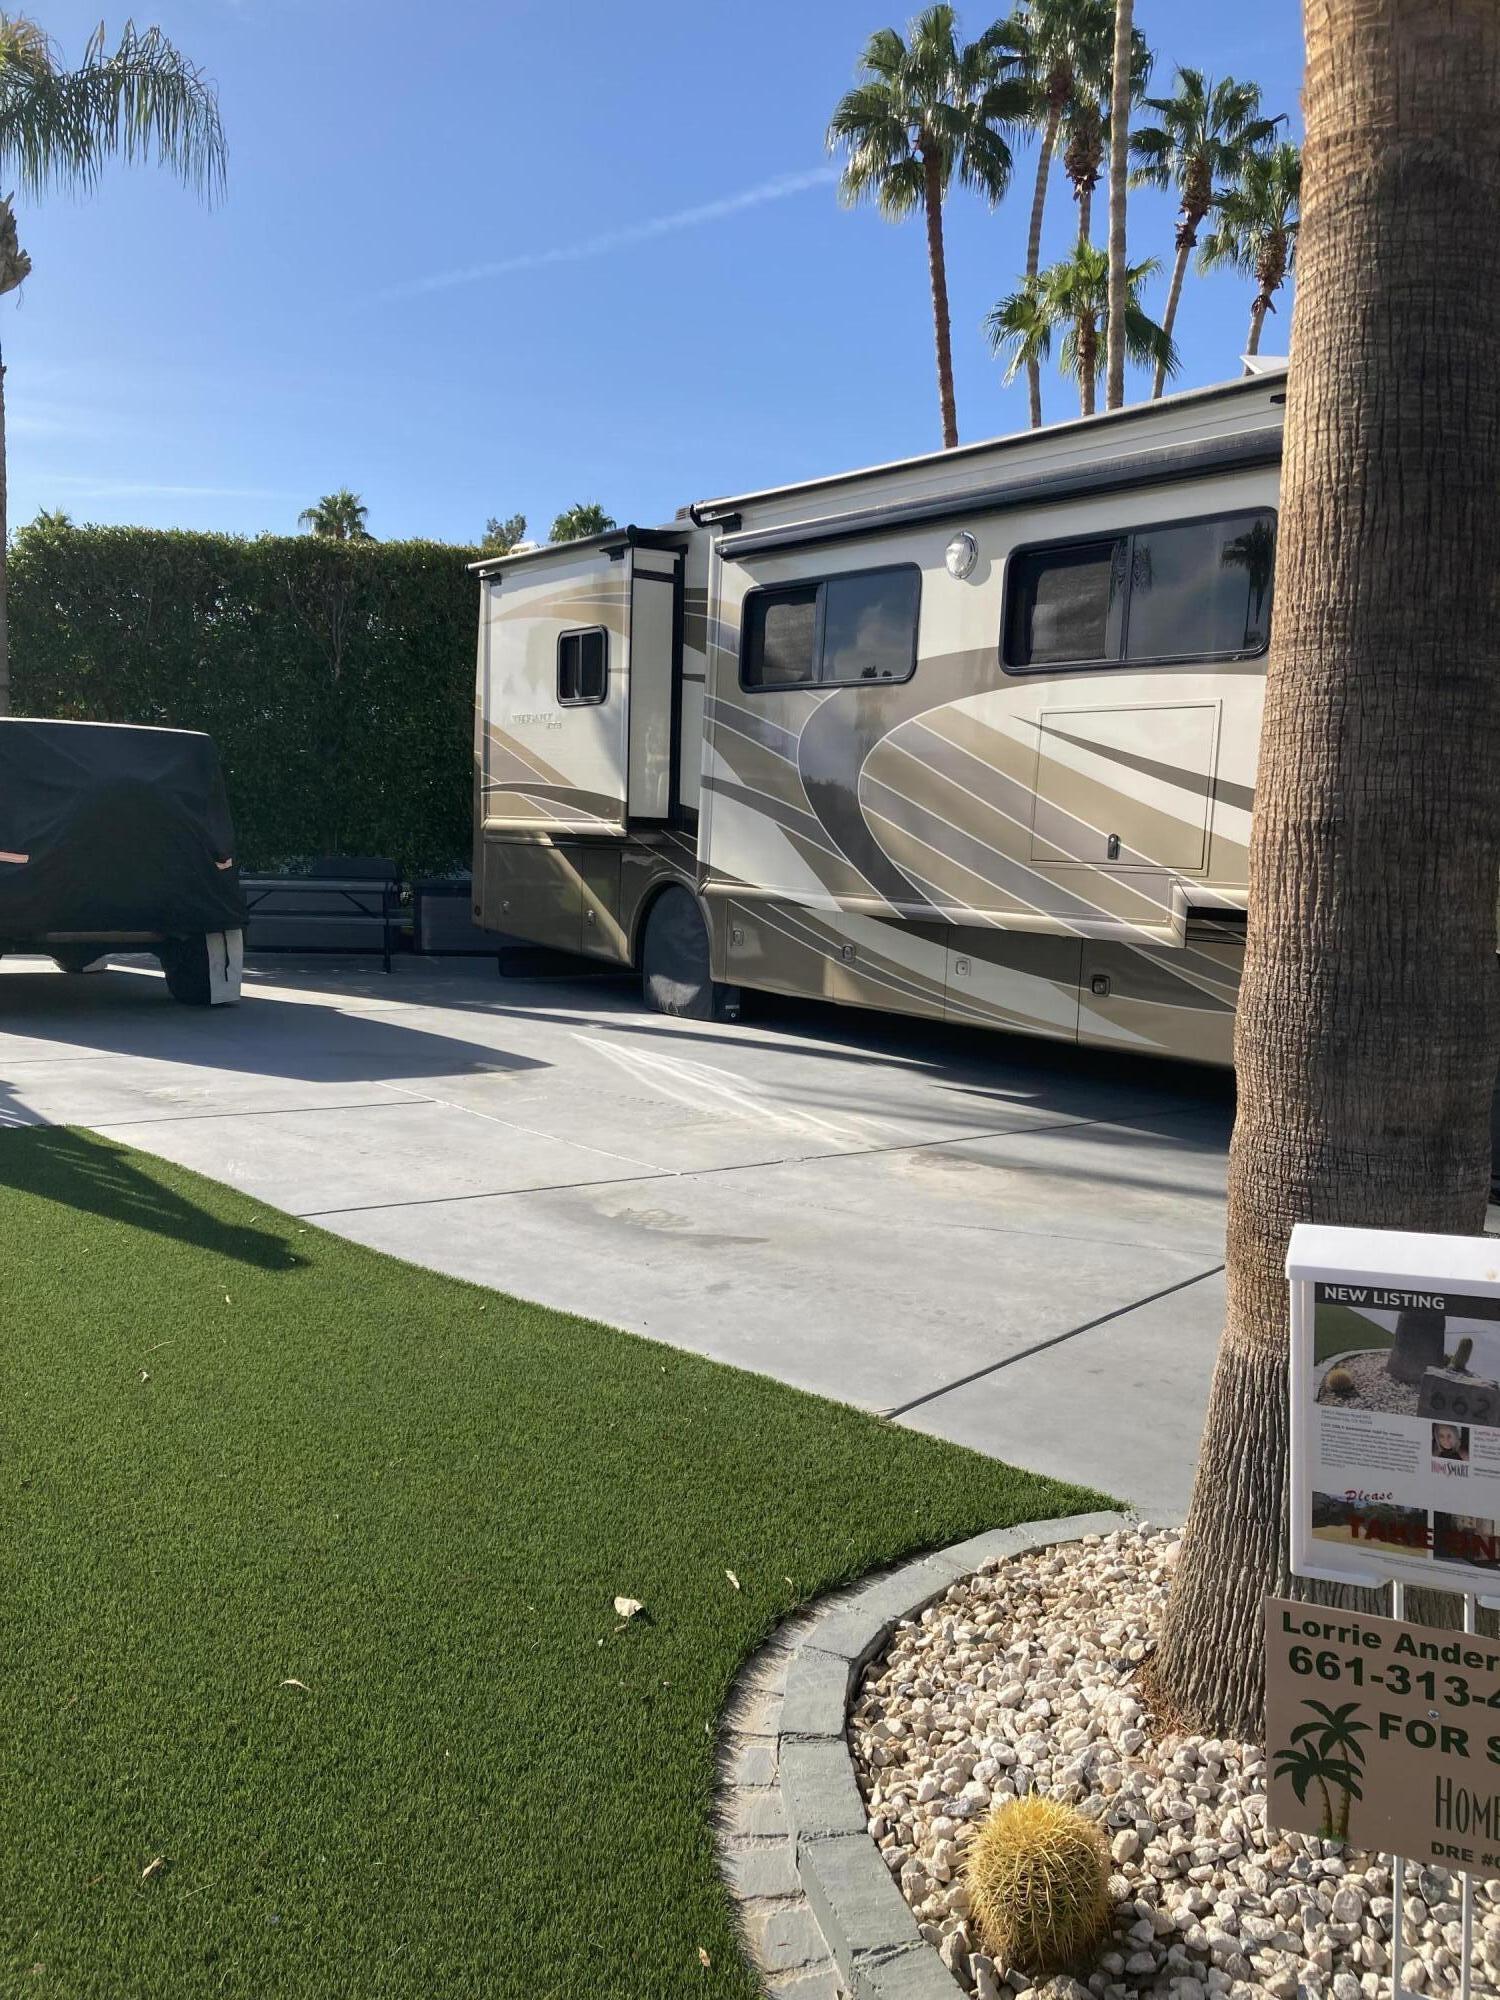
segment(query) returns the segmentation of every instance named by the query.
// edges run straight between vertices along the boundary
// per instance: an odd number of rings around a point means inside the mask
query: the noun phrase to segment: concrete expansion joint
[[[955,2000],[961,1989],[920,1930],[871,1835],[845,1736],[849,1703],[864,1666],[881,1650],[894,1630],[984,1563],[1128,1526],[1130,1515],[1103,1511],[982,1533],[833,1594],[790,1619],[742,1666],[720,1722],[715,1836],[720,1868],[735,1909],[745,1956],[760,1974],[768,2000]]]

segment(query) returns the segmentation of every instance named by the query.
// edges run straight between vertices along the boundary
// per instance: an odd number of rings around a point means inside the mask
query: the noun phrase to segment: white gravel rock
[[[1392,1876],[1388,1859],[1265,1827],[1266,1758],[1259,1745],[1158,1732],[1136,1677],[1153,1649],[1180,1544],[1176,1533],[1141,1527],[989,1565],[896,1629],[886,1652],[869,1666],[851,1711],[849,1738],[873,1836],[924,1932],[962,1987],[981,2000],[1138,2000],[1389,2000]],[[1110,1847],[1113,1926],[1090,1967],[1033,1986],[1021,1970],[998,1966],[981,1948],[970,1916],[963,1857],[990,1809],[1033,1790],[1074,1805],[1101,1824]],[[1460,1878],[1440,1869],[1407,1864],[1401,1983],[1415,1993],[1456,1998],[1462,1950]],[[1476,1884],[1472,1994],[1500,2000],[1500,1879]]]

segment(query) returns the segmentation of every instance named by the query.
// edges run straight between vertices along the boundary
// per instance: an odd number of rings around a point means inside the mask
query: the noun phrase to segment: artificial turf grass
[[[709,1835],[715,1721],[738,1663],[795,1604],[902,1554],[996,1525],[1100,1505],[1100,1499],[749,1374],[409,1266],[311,1228],[189,1173],[82,1133],[46,1128],[0,1132],[5,1358],[0,1433],[0,1991],[37,1995],[268,2000],[511,2000],[755,1994],[736,1947]],[[620,1628],[614,1594],[643,1599],[647,1615]]]

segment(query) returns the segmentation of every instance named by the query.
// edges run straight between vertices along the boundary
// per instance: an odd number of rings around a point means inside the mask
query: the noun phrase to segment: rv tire
[[[668,887],[648,911],[641,950],[642,993],[648,1008],[672,1016],[701,1020],[737,1018],[739,990],[712,979],[708,928],[695,897],[683,887]]]

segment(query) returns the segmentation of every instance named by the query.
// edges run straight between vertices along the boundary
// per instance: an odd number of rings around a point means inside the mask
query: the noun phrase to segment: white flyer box
[[[1303,1224],[1293,1230],[1286,1267],[1291,1286],[1290,1568],[1298,1576],[1373,1587],[1392,1580],[1500,1599],[1500,1240],[1327,1227]]]

